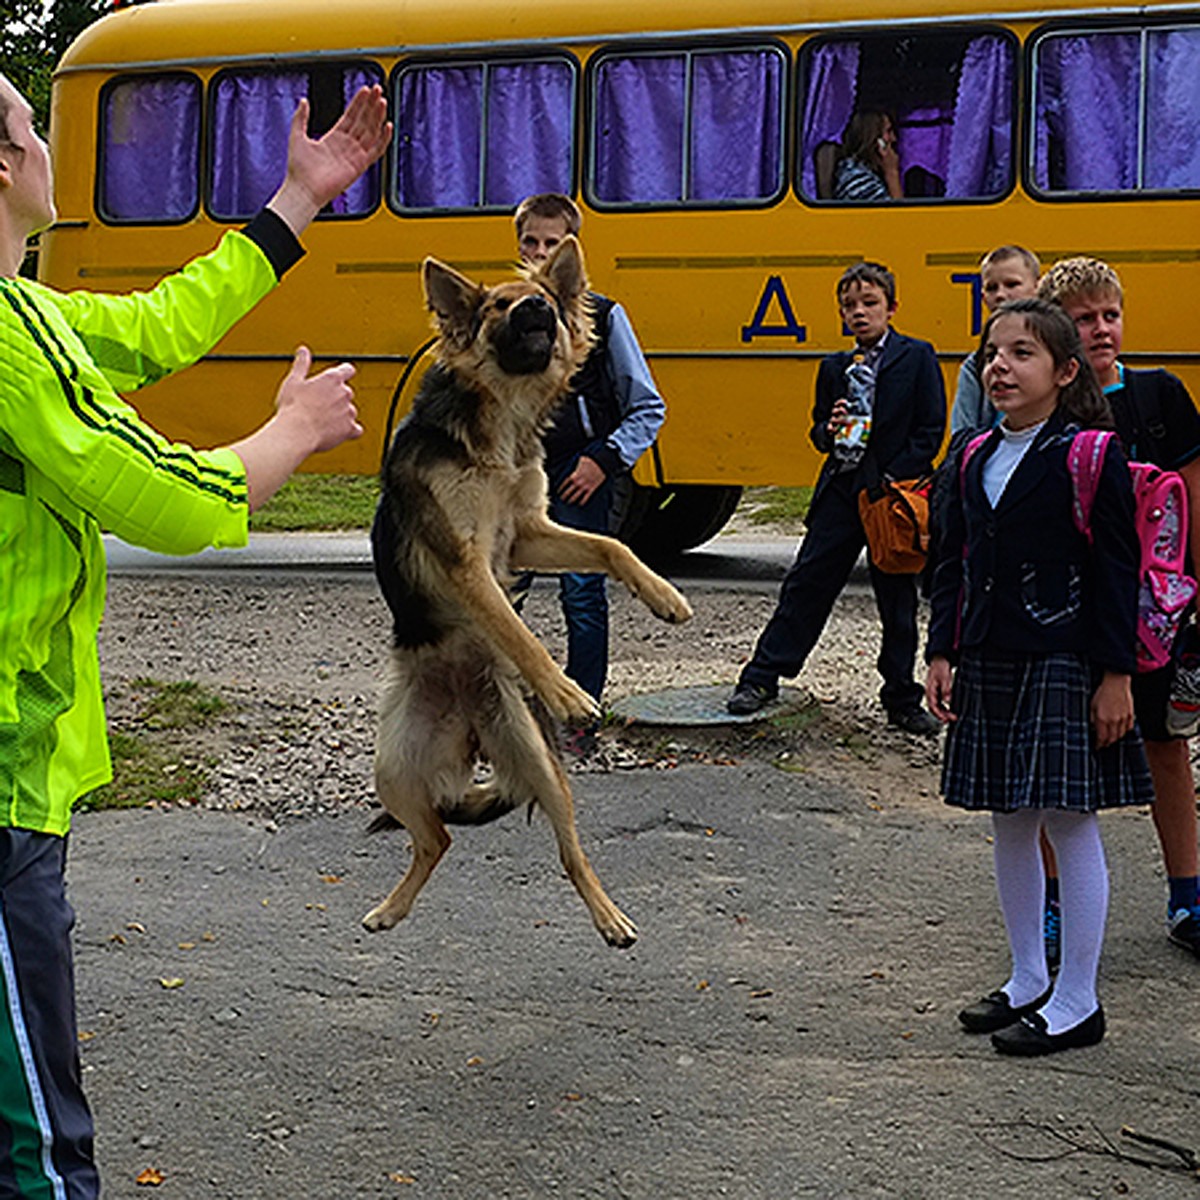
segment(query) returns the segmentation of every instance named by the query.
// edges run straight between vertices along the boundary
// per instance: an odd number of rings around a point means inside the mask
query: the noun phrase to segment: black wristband
[[[259,246],[267,258],[279,279],[304,256],[305,250],[289,226],[279,215],[269,208],[263,208],[241,231]]]

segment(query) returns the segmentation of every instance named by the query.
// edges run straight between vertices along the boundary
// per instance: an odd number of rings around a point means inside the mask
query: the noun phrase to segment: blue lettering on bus
[[[973,336],[979,336],[982,329],[982,293],[981,272],[951,274],[951,283],[969,285],[971,289],[971,322],[970,331]]]
[[[807,341],[807,330],[797,320],[781,276],[772,275],[767,280],[750,323],[741,328],[741,342],[748,343],[759,337],[793,337],[798,344]],[[777,304],[782,323],[770,325],[766,323],[772,300]]]

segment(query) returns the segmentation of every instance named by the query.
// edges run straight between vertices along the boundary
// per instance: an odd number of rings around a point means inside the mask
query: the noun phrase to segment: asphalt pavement
[[[1102,819],[1114,886],[1101,985],[1110,1031],[1101,1046],[1043,1060],[1008,1060],[956,1026],[957,1007],[1003,982],[1007,959],[993,891],[987,818],[952,812],[899,777],[894,793],[865,793],[834,783],[822,763],[794,756],[781,767],[752,758],[573,776],[582,843],[614,900],[640,925],[641,939],[628,953],[606,947],[560,870],[547,824],[537,815],[461,831],[406,922],[391,932],[367,935],[358,922],[394,883],[408,861],[404,834],[368,836],[362,811],[275,821],[234,813],[171,808],[78,815],[73,831],[68,881],[76,910],[81,1049],[108,1198],[143,1197],[148,1187],[188,1200],[397,1197],[479,1200],[849,1197],[1200,1197],[1200,1178],[1186,1154],[1200,1152],[1200,1025],[1195,997],[1200,964],[1166,942],[1161,923],[1164,892],[1158,847],[1146,812],[1115,812]],[[322,555],[367,570],[363,539],[325,538]],[[304,570],[315,545],[288,537],[273,550]],[[756,573],[783,571],[794,547],[779,559],[755,550]]]

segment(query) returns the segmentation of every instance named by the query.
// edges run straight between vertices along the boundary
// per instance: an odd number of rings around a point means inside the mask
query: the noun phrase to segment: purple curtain
[[[564,61],[476,64],[407,70],[401,77],[398,110],[397,193],[400,206],[411,208],[473,208],[483,206],[509,207],[533,192],[572,190],[574,69]],[[485,96],[487,108],[487,142],[484,154],[483,123]]]
[[[401,76],[398,110],[397,189],[399,204],[410,208],[475,207],[479,204],[483,70],[481,65],[409,70]]]
[[[696,55],[693,60],[691,174],[688,199],[701,200],[755,199],[775,195],[781,184],[782,61],[776,54],[753,51]]]
[[[899,106],[896,113],[897,147],[902,178],[915,166],[933,176],[944,185],[948,170],[952,132],[952,114],[948,107],[931,104],[920,104],[910,107]],[[925,195],[937,193],[921,192],[916,194]]]
[[[307,73],[225,74],[217,82],[213,107],[213,146],[211,208],[217,219],[234,220],[247,219],[257,212],[281,184],[286,169],[288,136],[291,118],[300,99],[308,95]]]
[[[488,76],[488,123],[484,204],[511,207],[528,195],[544,192],[570,193],[572,189],[574,71],[568,63],[559,61],[491,65]]]
[[[1036,64],[1034,107],[1034,184],[1045,190],[1099,191],[1134,189],[1137,185],[1138,110],[1140,63],[1139,36],[1135,32],[1047,38],[1039,45]]]
[[[1200,29],[1166,31],[1150,31],[1149,36],[1147,119],[1144,172],[1144,186],[1148,188],[1200,188]]]
[[[594,190],[598,200],[615,203],[630,202],[676,201],[682,198],[682,152],[686,61],[683,56],[606,59],[597,73],[596,88]]]
[[[1012,48],[1002,37],[982,36],[969,42],[962,62],[945,173],[947,197],[986,197],[1000,195],[1007,187],[1011,171],[1012,153],[1012,93],[1013,83]]]
[[[114,221],[185,220],[195,212],[198,202],[200,115],[200,80],[179,75],[123,82],[106,94],[103,124],[103,170],[100,207],[106,218]]]
[[[801,143],[801,183],[803,195],[814,198],[817,192],[814,159],[815,150],[824,142],[839,142],[856,104],[860,45],[856,42],[836,42],[822,44],[812,54],[809,61]]]
[[[381,172],[378,162],[331,202],[332,211],[340,215],[352,215],[369,212],[376,206],[379,196]],[[361,87],[381,83],[382,79],[378,71],[362,68],[345,70],[343,81],[343,100],[347,104]]]

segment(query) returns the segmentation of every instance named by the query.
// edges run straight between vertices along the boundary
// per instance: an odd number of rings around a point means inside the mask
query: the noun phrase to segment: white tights
[[[1108,908],[1109,880],[1097,814],[1070,811],[1022,809],[1012,813],[993,813],[996,883],[1012,954],[1012,975],[1003,990],[1015,1008],[1029,1003],[1045,992],[1050,983],[1043,942],[1044,874],[1038,840],[1039,830],[1043,825],[1056,854],[1060,884],[1062,960],[1052,995],[1040,1011],[1052,1035],[1078,1025],[1099,1007],[1096,983]]]

